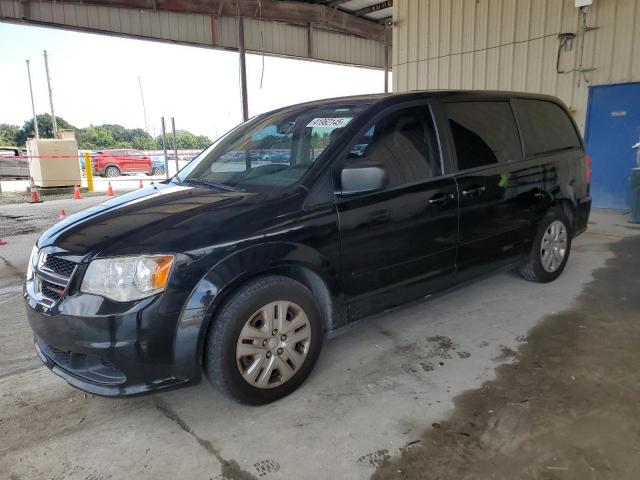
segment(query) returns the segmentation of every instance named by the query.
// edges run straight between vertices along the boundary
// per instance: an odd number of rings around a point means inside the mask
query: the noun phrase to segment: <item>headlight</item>
[[[36,246],[34,245],[31,252],[28,263],[26,277],[27,282],[33,278],[33,271],[36,264],[38,260],[38,250]]]
[[[127,301],[140,299],[154,294],[163,291],[168,280],[174,257],[170,255],[162,256],[121,257],[93,260],[89,265],[83,279],[81,287],[82,292],[100,295],[116,301]]]

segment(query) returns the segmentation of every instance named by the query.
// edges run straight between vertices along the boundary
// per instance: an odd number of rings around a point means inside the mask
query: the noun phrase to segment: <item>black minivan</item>
[[[67,218],[44,232],[35,245],[29,262],[24,297],[38,355],[47,366],[73,386],[98,395],[121,396],[160,391],[198,382],[203,373],[227,395],[246,404],[263,404],[281,398],[296,389],[310,373],[320,352],[325,333],[346,323],[500,269],[516,266],[527,280],[549,282],[559,277],[568,260],[572,239],[586,229],[590,209],[589,164],[579,132],[566,108],[554,97],[504,92],[441,91],[337,98],[287,107],[248,120],[215,142],[172,179],[118,197]]]

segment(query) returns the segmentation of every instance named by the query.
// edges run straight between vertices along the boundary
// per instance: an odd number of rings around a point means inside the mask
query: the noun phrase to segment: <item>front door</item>
[[[442,177],[442,163],[439,145],[430,110],[425,102],[420,102],[396,107],[381,114],[364,129],[340,167],[353,158],[384,166],[387,172],[388,186],[382,191],[338,198],[337,203],[341,233],[342,280],[351,318],[355,319],[427,294],[450,285],[453,281],[457,238],[457,220],[458,201],[455,180]]]
[[[523,161],[522,145],[512,109],[509,100],[477,101],[472,100],[443,102],[442,110],[449,126],[450,146],[455,155],[454,168],[460,196],[460,243],[457,259],[457,281],[463,281],[510,263],[522,256],[532,237],[534,211],[541,189],[541,170],[535,160]]]

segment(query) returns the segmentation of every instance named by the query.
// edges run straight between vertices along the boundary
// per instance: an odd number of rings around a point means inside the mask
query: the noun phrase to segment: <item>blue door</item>
[[[592,168],[591,193],[594,207],[625,209],[629,207],[629,177],[631,168],[636,167],[636,151],[631,147],[640,141],[640,82],[594,86],[589,88],[589,97],[585,137],[586,141],[586,148],[592,159]]]

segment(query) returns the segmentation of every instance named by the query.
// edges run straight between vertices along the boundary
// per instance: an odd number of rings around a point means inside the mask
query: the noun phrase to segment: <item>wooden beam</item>
[[[327,7],[337,7],[352,0],[332,0],[332,1],[324,3],[323,5]]]
[[[325,5],[286,0],[242,0],[237,6],[236,1],[214,0],[42,0],[42,2],[60,4],[66,3],[152,10],[161,11],[169,11],[181,13],[193,13],[236,17],[238,14],[247,18],[255,18],[255,14],[261,3],[262,19],[268,21],[275,21],[305,25],[310,22],[321,28],[346,34],[354,35],[379,41],[383,41],[385,28],[376,22],[357,17],[346,12]]]

